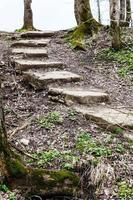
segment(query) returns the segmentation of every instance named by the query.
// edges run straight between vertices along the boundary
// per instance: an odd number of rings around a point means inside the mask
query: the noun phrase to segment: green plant
[[[59,113],[55,111],[50,113],[45,117],[40,117],[37,121],[41,128],[49,129],[54,125],[60,123],[64,122],[63,121],[63,119],[60,114],[61,113]]]
[[[114,129],[113,133],[116,134],[122,134],[124,130],[120,127],[118,127]]]
[[[116,149],[115,147],[116,151],[116,152],[120,153],[124,153],[125,151],[124,145],[122,144],[117,144]]]
[[[77,114],[78,113],[74,110],[70,109],[68,112],[68,118],[73,121],[76,120]]]
[[[127,76],[127,75],[132,73],[133,69],[133,52],[132,53],[131,49],[133,50],[133,45],[128,48],[123,49],[119,51],[115,51],[111,49],[104,49],[102,53],[99,56],[104,59],[111,60],[118,62],[121,66],[118,70],[117,72],[119,76],[123,77]]]
[[[56,158],[60,156],[60,152],[56,150],[51,150],[43,152],[36,154],[34,154],[35,158],[39,159],[38,160],[37,163],[38,165],[42,165],[47,164],[52,161]]]
[[[76,150],[77,148],[80,152],[85,153],[89,153],[97,157],[98,155],[98,157],[101,156],[108,156],[112,154],[111,148],[110,150],[108,147],[107,147],[103,145],[98,142],[94,141],[91,136],[90,133],[83,133],[77,138],[76,145]]]
[[[8,187],[4,184],[1,184],[0,187],[0,191],[2,191],[8,194],[8,199],[11,200],[17,200],[15,192],[10,191]]]
[[[120,182],[118,185],[118,195],[120,199],[121,200],[130,200],[131,197],[132,199],[133,195],[133,188],[132,188],[128,185],[126,181],[122,181],[124,182]]]

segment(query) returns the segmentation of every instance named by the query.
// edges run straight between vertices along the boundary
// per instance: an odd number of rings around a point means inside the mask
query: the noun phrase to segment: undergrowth
[[[100,57],[105,60],[116,61],[120,64],[120,66],[117,72],[120,77],[126,77],[128,75],[132,75],[133,73],[133,51],[132,53],[133,49],[133,42],[129,44],[128,45],[128,46],[118,51],[116,51],[112,49],[108,48],[103,50],[99,55],[99,57]]]

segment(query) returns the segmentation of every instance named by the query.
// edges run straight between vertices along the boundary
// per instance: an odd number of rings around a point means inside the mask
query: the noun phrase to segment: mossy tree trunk
[[[119,9],[119,0],[110,0],[110,18],[111,24],[110,28],[111,30],[112,44],[112,48],[116,50],[119,50],[120,49],[122,45],[120,31],[119,20],[120,16],[119,11],[120,7]]]
[[[33,21],[33,15],[31,6],[32,2],[32,0],[24,0],[24,24],[22,29],[29,30],[34,30]]]
[[[83,48],[83,41],[86,35],[87,37],[90,36],[91,36],[95,33],[97,33],[99,29],[102,25],[97,22],[93,17],[91,10],[90,4],[90,0],[76,0],[74,1],[75,5],[74,4],[75,12],[75,16],[77,23],[78,26],[76,28],[71,34],[70,39],[70,41],[73,47],[76,48],[76,47]]]
[[[49,170],[37,169],[27,168],[23,163],[19,156],[12,151],[8,142],[7,137],[5,126],[4,114],[3,110],[2,101],[2,96],[1,87],[0,90],[0,183],[1,183],[5,180],[10,183],[13,188],[21,187],[22,188],[28,188],[28,193],[45,195],[52,194],[72,195],[79,194],[81,193],[80,186],[79,182],[80,182],[78,175],[69,171],[65,170]]]

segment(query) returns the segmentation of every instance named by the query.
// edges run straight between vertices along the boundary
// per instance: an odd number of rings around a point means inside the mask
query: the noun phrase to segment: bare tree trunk
[[[101,15],[100,6],[100,2],[101,1],[97,0],[98,13],[98,22],[101,23]]]
[[[90,6],[90,0],[75,0],[74,4],[75,12],[75,17],[78,25],[83,24],[81,23],[88,21],[86,20],[91,19],[93,18]]]
[[[126,0],[120,0],[120,26],[125,26],[126,16]]]
[[[126,26],[129,27],[131,20],[131,1],[130,0],[126,0]]]
[[[34,29],[33,24],[33,15],[31,6],[32,0],[24,0],[24,22],[23,29],[29,30],[33,30]]]
[[[120,33],[119,18],[119,0],[110,0],[110,12],[111,24],[111,28],[112,44],[112,48],[116,50],[120,49],[121,47],[121,38]]]

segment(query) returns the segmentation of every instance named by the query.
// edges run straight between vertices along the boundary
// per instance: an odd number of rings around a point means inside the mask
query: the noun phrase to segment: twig
[[[23,151],[17,147],[11,142],[9,141],[10,146],[12,147],[18,151],[22,154],[26,155],[27,156],[32,159],[37,160],[38,160],[38,159],[27,153]]]
[[[32,116],[31,118],[25,121],[21,126],[16,128],[13,132],[9,133],[11,132],[7,133],[10,134],[9,139],[10,141],[12,138],[17,132],[22,130],[26,128],[30,123],[32,119]]]

